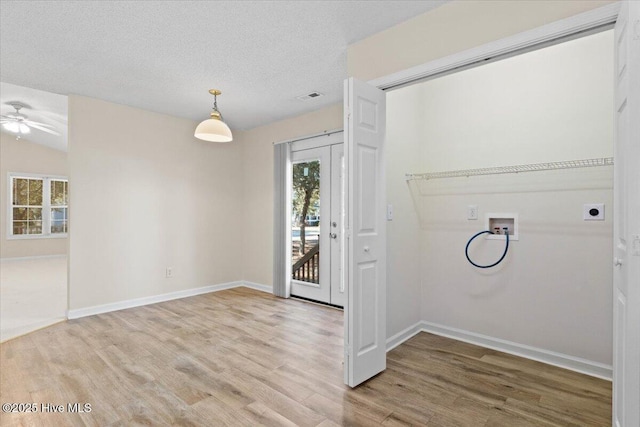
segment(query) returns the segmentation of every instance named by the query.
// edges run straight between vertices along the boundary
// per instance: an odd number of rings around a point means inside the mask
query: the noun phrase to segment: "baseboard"
[[[392,350],[414,336],[421,332],[422,332],[422,322],[418,322],[413,325],[399,332],[386,340],[386,351],[388,352]]]
[[[61,258],[65,258],[68,256],[65,254],[59,254],[55,255],[44,255],[36,256],[14,257],[10,257],[0,258],[0,262],[21,261],[37,260],[52,259]]]
[[[612,366],[560,353],[512,342],[476,333],[449,327],[425,321],[420,321],[387,339],[386,348],[388,352],[421,332],[425,332],[446,337],[525,358],[537,361],[610,381],[612,380]]]
[[[421,328],[422,331],[450,338],[526,358],[599,378],[612,381],[612,366],[560,353],[534,347],[475,333],[425,321],[421,321]]]
[[[245,282],[237,281],[178,291],[157,295],[122,301],[106,304],[77,309],[68,310],[67,315],[67,319],[75,319],[92,315],[99,314],[152,304],[213,292],[245,286]]]
[[[242,285],[242,286],[256,290],[271,294],[273,294],[273,290],[272,286],[246,281],[241,281]]]

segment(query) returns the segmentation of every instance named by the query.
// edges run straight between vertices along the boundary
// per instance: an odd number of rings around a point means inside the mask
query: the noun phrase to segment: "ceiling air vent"
[[[324,96],[322,93],[317,92],[313,92],[304,95],[296,96],[296,99],[301,100],[308,100]]]

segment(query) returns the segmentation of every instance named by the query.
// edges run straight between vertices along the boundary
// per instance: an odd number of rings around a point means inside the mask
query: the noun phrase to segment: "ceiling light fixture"
[[[31,120],[25,115],[20,112],[21,108],[31,109],[23,103],[17,102],[10,102],[6,104],[12,106],[15,110],[15,112],[4,115],[0,115],[0,124],[4,130],[5,130],[16,135],[16,139],[20,139],[21,136],[31,133],[32,128],[40,131],[59,136],[60,134],[51,125]]]
[[[26,134],[30,133],[30,129],[27,125],[17,122],[9,122],[1,124],[3,125],[1,126],[6,130],[12,133],[19,134]]]
[[[217,96],[221,94],[221,91],[216,89],[212,89],[208,92],[214,96],[214,106],[209,119],[202,121],[196,128],[194,135],[196,138],[207,141],[224,143],[232,141],[232,134],[230,129],[227,124],[224,123],[222,116],[217,107]]]

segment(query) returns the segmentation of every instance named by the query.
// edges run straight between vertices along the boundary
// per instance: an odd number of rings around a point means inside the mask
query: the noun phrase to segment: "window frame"
[[[69,217],[68,188],[67,191],[67,232],[63,233],[51,233],[51,213],[53,208],[58,206],[52,206],[51,201],[51,185],[52,181],[66,181],[68,186],[68,177],[60,175],[10,172],[7,175],[7,187],[8,199],[6,229],[7,227],[7,240],[53,239],[60,238],[68,238]],[[14,179],[39,179],[43,181],[42,222],[42,234],[13,234],[13,228],[14,219],[13,216],[13,201],[14,196],[13,191],[13,183]]]

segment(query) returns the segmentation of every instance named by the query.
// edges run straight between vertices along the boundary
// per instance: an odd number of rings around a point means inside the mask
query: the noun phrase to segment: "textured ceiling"
[[[438,1],[97,1],[2,1],[0,9],[0,81],[65,95],[78,94],[195,120],[207,118],[213,100],[207,89],[218,88],[223,92],[217,103],[231,129],[248,129],[342,101],[342,80],[346,77],[346,48],[350,44],[445,3]],[[322,92],[325,96],[303,101],[294,98],[314,91]]]

